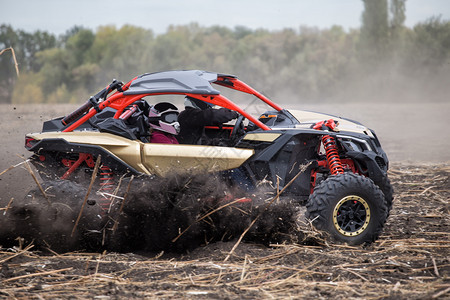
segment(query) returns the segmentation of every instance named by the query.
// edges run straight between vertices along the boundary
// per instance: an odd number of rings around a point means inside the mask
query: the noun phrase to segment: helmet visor
[[[163,113],[161,116],[161,121],[165,122],[166,123],[172,123],[177,122],[178,118],[178,112],[166,112],[168,113]]]

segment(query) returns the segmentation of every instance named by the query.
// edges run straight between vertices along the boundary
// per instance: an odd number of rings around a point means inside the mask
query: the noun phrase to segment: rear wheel
[[[307,203],[306,217],[311,220],[314,226],[318,229],[326,231],[329,233],[333,240],[350,244],[354,244],[371,243],[378,237],[383,227],[387,217],[387,205],[385,201],[383,192],[369,178],[352,173],[346,173],[332,176],[331,176],[316,186]]]
[[[102,228],[103,220],[99,218],[102,209],[95,202],[88,201],[88,205],[85,205],[78,224],[75,231],[73,230],[81,209],[87,190],[84,186],[67,180],[44,181],[42,187],[45,191],[46,197],[42,194],[41,190],[37,187],[29,191],[28,195],[21,202],[17,202],[11,209],[8,215],[8,221],[14,232],[14,237],[19,236],[23,237],[28,242],[34,241],[34,243],[37,247],[53,249],[53,251],[62,252],[81,249],[87,249],[98,250],[102,237],[100,231]]]

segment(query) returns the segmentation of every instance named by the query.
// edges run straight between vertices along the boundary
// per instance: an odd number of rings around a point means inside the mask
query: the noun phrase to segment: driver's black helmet
[[[185,107],[189,107],[199,109],[204,110],[213,106],[213,105],[207,102],[205,102],[201,100],[187,96],[186,95],[184,103]]]

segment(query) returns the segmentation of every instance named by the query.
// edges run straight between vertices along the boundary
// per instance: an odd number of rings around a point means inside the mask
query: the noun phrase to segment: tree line
[[[0,50],[13,46],[19,63],[20,73],[18,78],[11,55],[4,53],[0,57],[0,103],[80,103],[115,78],[126,82],[143,73],[180,69],[201,69],[236,75],[257,89],[279,101],[316,101],[368,99],[372,97],[378,100],[404,94],[422,99],[443,101],[450,91],[450,21],[435,16],[410,28],[405,27],[405,0],[386,0],[372,1],[364,0],[364,11],[361,17],[361,28],[345,31],[340,25],[325,29],[303,26],[297,29],[270,31],[262,29],[254,30],[239,26],[232,29],[221,26],[204,27],[194,23],[182,26],[171,26],[164,34],[156,35],[152,30],[128,25],[118,28],[114,26],[103,26],[94,31],[77,25],[60,37],[42,30],[31,33],[15,29],[9,24],[0,24]]]

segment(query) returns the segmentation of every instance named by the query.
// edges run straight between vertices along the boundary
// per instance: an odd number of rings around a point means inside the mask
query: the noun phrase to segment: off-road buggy
[[[110,188],[111,182],[125,176],[142,175],[161,177],[174,172],[211,172],[222,175],[224,180],[242,190],[251,191],[261,182],[272,182],[275,187],[283,190],[283,196],[306,206],[306,216],[316,228],[326,231],[336,240],[353,244],[357,244],[374,241],[381,232],[392,205],[393,191],[387,175],[388,160],[374,132],[360,123],[339,117],[314,112],[284,109],[234,76],[196,70],[149,73],[139,76],[125,84],[115,80],[78,109],[66,116],[44,122],[41,133],[26,134],[25,147],[33,153],[32,160],[43,180],[63,179],[78,182],[91,177],[97,157],[101,155],[101,167],[98,172],[99,186],[104,189]],[[157,102],[150,100],[160,95],[175,95],[188,96],[221,107],[236,111],[239,115],[234,124],[205,128],[205,133],[213,143],[192,145],[149,143],[149,110]],[[212,84],[253,95],[272,108],[256,118],[223,95]]]

